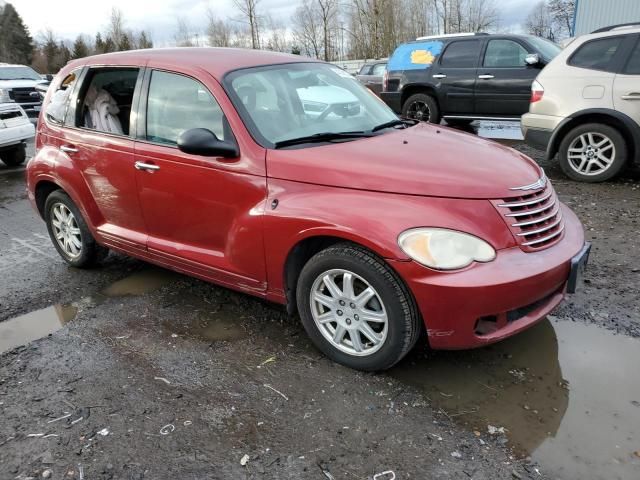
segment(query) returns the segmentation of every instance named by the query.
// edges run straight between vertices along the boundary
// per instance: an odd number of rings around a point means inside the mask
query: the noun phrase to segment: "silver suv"
[[[28,116],[32,123],[36,124],[42,103],[42,97],[35,88],[40,85],[46,85],[47,81],[43,77],[30,67],[23,65],[15,65],[4,63],[0,63],[0,103],[17,103],[24,111]]]
[[[528,144],[546,150],[547,159],[551,159],[558,155],[561,168],[571,179],[587,182],[598,182],[607,180],[618,174],[625,164],[638,158],[640,154],[640,24],[608,27],[578,38],[571,43],[540,72],[532,86],[532,93],[529,113],[522,116],[522,127],[525,140]]]

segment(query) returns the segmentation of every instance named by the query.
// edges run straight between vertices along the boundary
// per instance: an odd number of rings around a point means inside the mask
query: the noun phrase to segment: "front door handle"
[[[477,78],[481,79],[493,79],[494,77],[493,75],[489,74],[485,74],[477,76],[479,77]]]
[[[442,79],[447,78],[447,75],[445,74],[435,74],[431,76],[436,79]]]
[[[621,96],[621,98],[624,100],[640,100],[640,92],[631,92],[629,93]]]
[[[158,165],[146,163],[138,161],[134,163],[134,165],[137,170],[146,171],[151,171],[151,172],[159,170],[160,168]]]
[[[78,151],[78,149],[74,147],[66,145],[62,145],[61,147],[60,145],[60,150],[67,153],[77,153]]]

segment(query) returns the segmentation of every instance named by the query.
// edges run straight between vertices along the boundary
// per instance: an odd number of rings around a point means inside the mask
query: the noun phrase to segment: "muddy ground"
[[[65,267],[50,243],[44,225],[31,209],[24,193],[23,170],[0,167],[0,334],[0,400],[0,478],[107,479],[331,479],[482,478],[636,479],[640,477],[640,392],[636,383],[640,332],[640,246],[640,176],[632,171],[612,183],[597,185],[577,184],[566,179],[555,165],[543,163],[562,200],[569,204],[582,220],[594,246],[584,288],[555,311],[553,317],[515,339],[476,351],[435,353],[419,347],[387,374],[362,374],[331,363],[311,346],[296,318],[288,318],[279,307],[113,253],[99,270],[79,271]],[[540,160],[540,154],[514,141],[513,145]],[[24,338],[53,334],[16,348]]]

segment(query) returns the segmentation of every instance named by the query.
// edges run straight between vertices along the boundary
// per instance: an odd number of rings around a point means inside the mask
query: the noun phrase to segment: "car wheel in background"
[[[403,105],[402,110],[402,117],[420,121],[434,123],[440,123],[440,114],[437,102],[433,97],[427,94],[419,93],[410,96]]]
[[[50,237],[57,251],[66,262],[72,266],[80,268],[92,267],[107,256],[109,250],[97,244],[78,208],[67,194],[60,190],[56,190],[47,197],[45,204],[45,220]]]
[[[0,158],[7,166],[12,167],[20,165],[25,162],[26,158],[26,147],[23,143],[14,148],[0,152]]]
[[[405,356],[415,344],[422,329],[420,316],[410,292],[394,271],[379,258],[367,250],[353,244],[341,243],[323,250],[310,259],[301,271],[297,287],[297,303],[303,325],[315,345],[331,359],[348,367],[368,371],[377,371],[389,368]]]
[[[579,125],[564,136],[559,148],[559,159],[561,168],[566,175],[575,180],[585,182],[599,182],[609,180],[619,173],[627,159],[628,150],[625,140],[617,129],[607,125],[596,123]]]

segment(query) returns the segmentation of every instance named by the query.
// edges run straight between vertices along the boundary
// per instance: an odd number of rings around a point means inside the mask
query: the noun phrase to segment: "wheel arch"
[[[426,94],[433,97],[439,108],[441,107],[439,99],[436,91],[434,87],[430,85],[424,84],[411,84],[403,87],[402,92],[400,106],[403,110],[405,103],[409,97],[415,94],[422,93]]]
[[[48,179],[44,179],[37,182],[34,189],[34,194],[36,206],[39,214],[43,220],[45,216],[44,208],[46,201],[50,194],[57,190],[65,191],[60,185],[53,181]]]
[[[589,109],[578,112],[562,121],[554,131],[548,145],[546,155],[548,160],[553,159],[559,151],[559,147],[566,134],[574,128],[587,123],[601,123],[615,128],[619,130],[625,141],[629,150],[629,160],[636,161],[637,157],[640,152],[640,126],[624,113],[618,111],[607,109]]]

